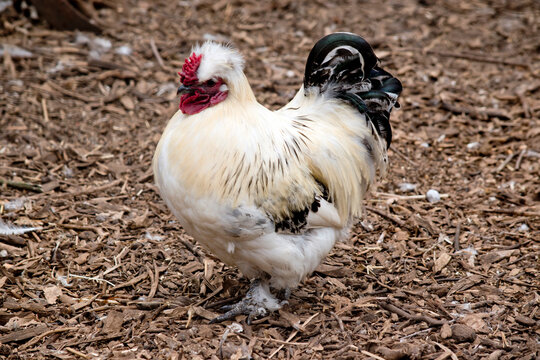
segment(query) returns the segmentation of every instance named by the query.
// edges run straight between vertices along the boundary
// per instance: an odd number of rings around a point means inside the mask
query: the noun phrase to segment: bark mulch
[[[158,359],[538,359],[540,355],[540,4],[536,1],[348,1],[337,4],[321,1],[95,1],[91,10],[103,33],[52,30],[44,21],[23,16],[10,7],[0,12],[0,211],[2,223],[36,229],[17,235],[0,236],[0,358],[102,359],[123,358]],[[150,167],[152,155],[165,124],[177,108],[178,71],[193,44],[208,39],[232,41],[246,57],[246,73],[260,102],[274,109],[285,104],[299,87],[308,51],[317,39],[332,31],[350,31],[363,35],[372,45],[386,68],[403,81],[402,109],[393,113],[394,141],[389,154],[390,170],[366,203],[366,214],[348,241],[339,244],[316,272],[291,294],[290,305],[249,325],[239,316],[236,323],[209,325],[208,320],[220,313],[219,307],[243,296],[248,284],[237,271],[224,265],[185,235],[156,192]],[[425,195],[432,188],[440,194],[439,202],[428,202]]]

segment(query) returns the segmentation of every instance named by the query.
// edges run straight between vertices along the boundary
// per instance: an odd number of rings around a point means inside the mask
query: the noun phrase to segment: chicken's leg
[[[283,305],[271,294],[267,281],[256,279],[250,283],[250,288],[243,299],[239,302],[233,305],[228,305],[221,308],[227,312],[211,320],[210,323],[217,323],[234,318],[235,316],[243,314],[248,315],[247,322],[250,323],[252,319],[261,316],[266,315],[268,311],[274,311],[279,309]]]

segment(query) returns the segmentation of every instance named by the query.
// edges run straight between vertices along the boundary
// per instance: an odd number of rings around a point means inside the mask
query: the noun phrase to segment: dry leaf
[[[451,337],[452,335],[452,330],[449,324],[447,323],[446,323],[442,325],[440,333],[441,337],[441,338],[446,339]]]
[[[482,319],[490,316],[490,314],[484,313],[472,313],[474,314],[469,314],[464,317],[461,321],[466,325],[477,331],[484,329],[486,326],[486,322]]]
[[[72,260],[76,263],[80,265],[85,264],[90,254],[87,252],[83,252],[85,253],[82,253],[74,259]]]
[[[101,332],[107,334],[118,333],[122,328],[124,320],[124,315],[122,312],[111,310],[103,321],[103,327]]]
[[[62,295],[62,290],[57,286],[50,286],[43,289],[45,298],[46,300],[49,305],[55,304],[58,298],[58,297]]]

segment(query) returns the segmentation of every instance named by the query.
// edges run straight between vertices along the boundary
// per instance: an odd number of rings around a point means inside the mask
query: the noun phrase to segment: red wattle
[[[180,103],[179,107],[182,113],[189,115],[193,115],[198,113],[209,107],[217,104],[222,101],[226,99],[228,95],[228,91],[222,92],[217,92],[211,96],[208,94],[197,91],[196,92],[182,95],[180,99]]]

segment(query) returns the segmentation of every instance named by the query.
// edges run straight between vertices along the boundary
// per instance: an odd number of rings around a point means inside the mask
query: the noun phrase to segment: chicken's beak
[[[188,86],[186,86],[182,84],[182,85],[179,86],[177,90],[177,95],[186,93],[190,91],[192,89]]]

